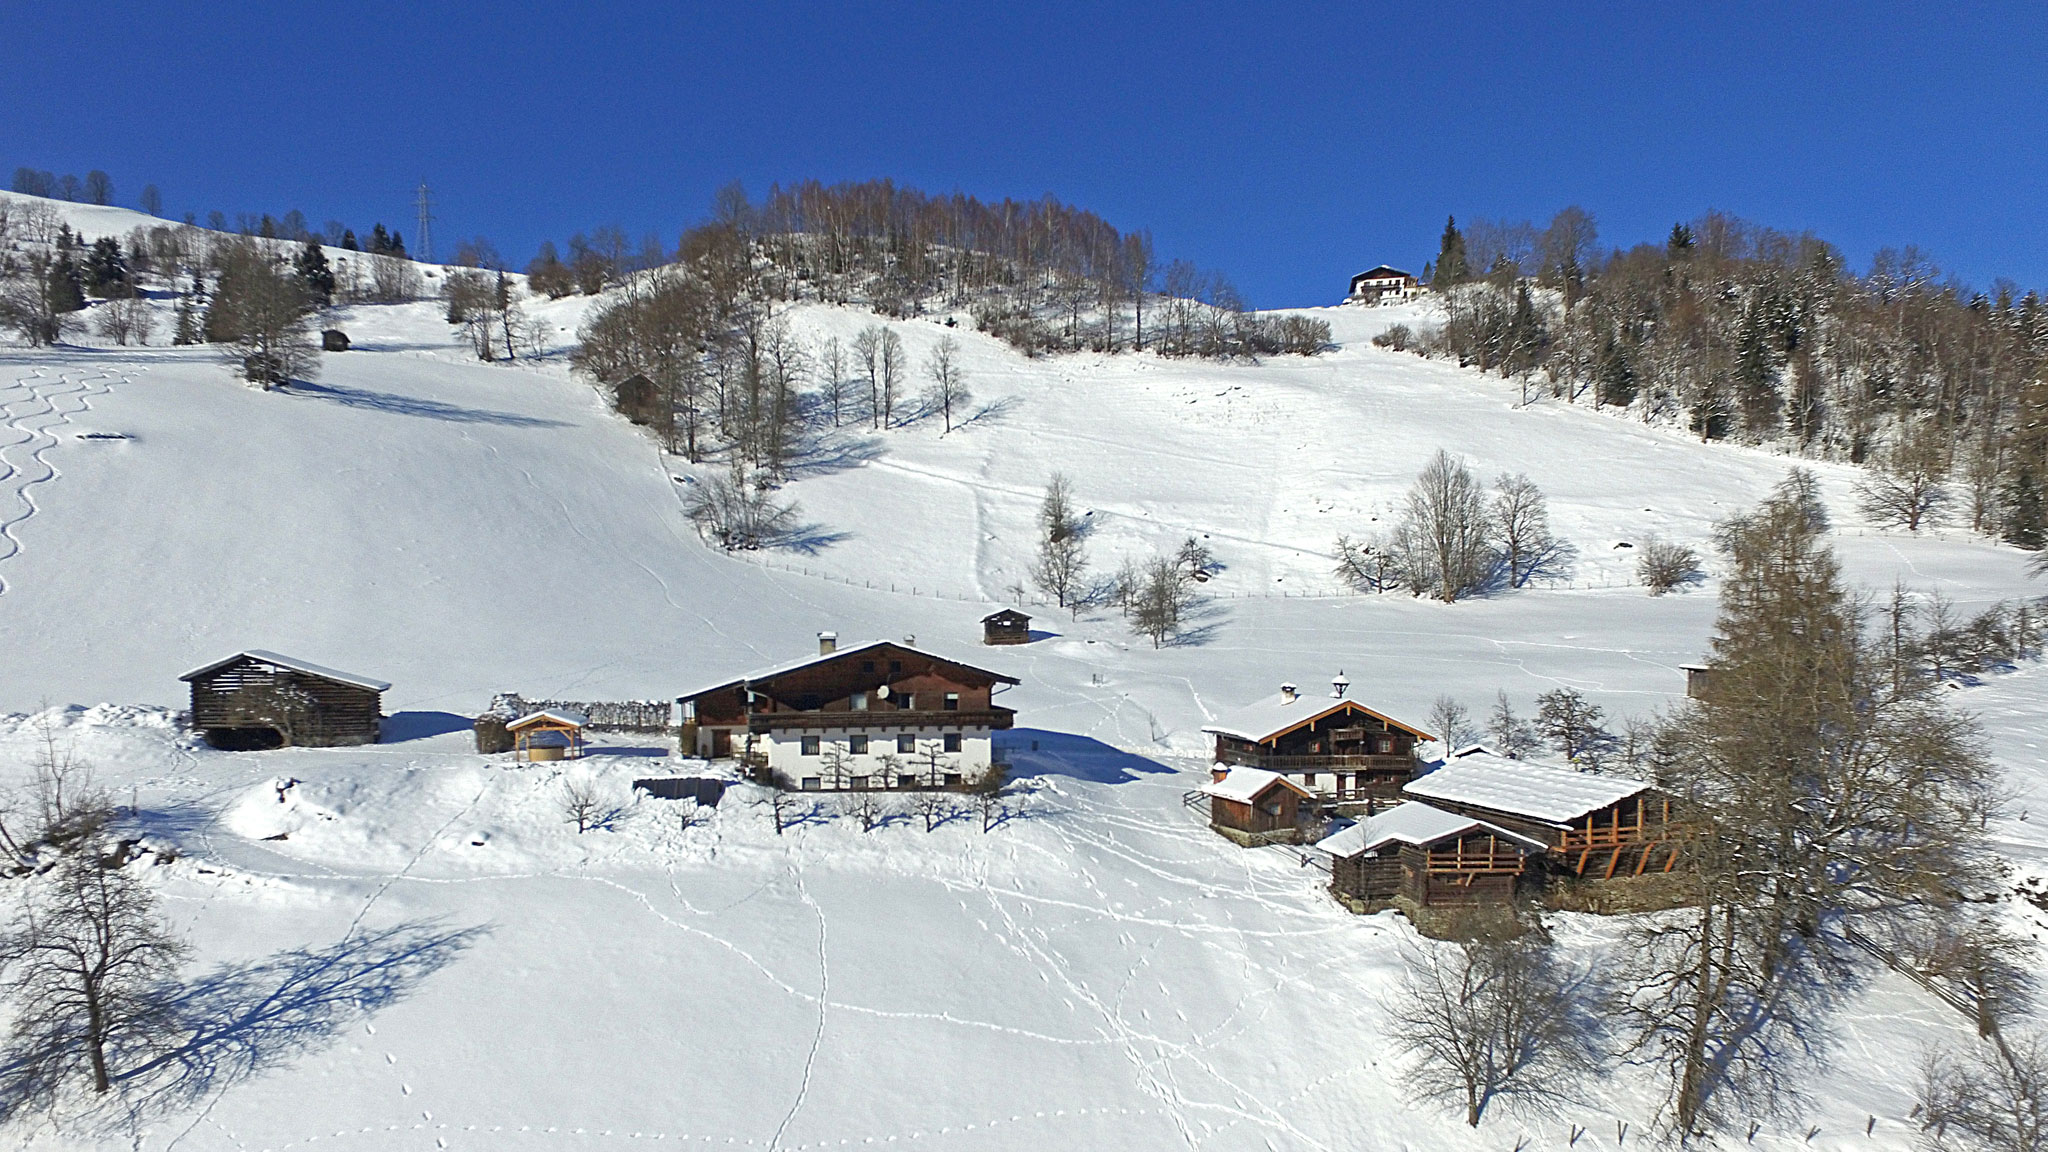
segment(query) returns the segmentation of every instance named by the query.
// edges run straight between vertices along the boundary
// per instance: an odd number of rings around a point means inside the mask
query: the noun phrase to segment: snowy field
[[[1502,689],[1523,709],[1558,684],[1581,688],[1615,720],[1669,706],[1712,629],[1715,585],[1654,599],[1632,584],[1632,548],[1651,533],[1705,547],[1711,524],[1763,495],[1791,462],[1549,402],[1519,409],[1514,385],[1369,346],[1369,336],[1413,310],[1323,309],[1341,349],[1316,359],[1232,365],[1081,355],[1030,360],[965,328],[897,322],[914,365],[944,335],[959,340],[978,416],[946,436],[936,422],[825,435],[789,491],[816,529],[814,552],[731,558],[703,546],[681,511],[701,472],[663,456],[558,362],[497,368],[468,360],[434,304],[341,309],[357,351],[326,356],[316,384],[268,394],[243,386],[204,348],[0,349],[0,710],[0,766],[26,766],[43,716],[178,858],[155,873],[240,1048],[188,1097],[155,1102],[138,1132],[17,1134],[33,1146],[605,1149],[652,1141],[756,1148],[1503,1149],[1643,1140],[1650,1082],[1626,1071],[1556,1118],[1491,1117],[1479,1131],[1399,1102],[1384,1003],[1409,933],[1401,920],[1345,914],[1290,853],[1230,846],[1180,802],[1200,778],[1203,722],[1293,680],[1314,691],[1342,669],[1358,699],[1419,724],[1439,693],[1482,711]],[[568,768],[475,756],[465,726],[496,691],[569,699],[653,699],[809,651],[825,628],[849,642],[892,637],[1019,676],[1010,746],[1023,781],[1009,821],[986,835],[967,813],[928,833],[908,815],[870,833],[825,811],[778,836],[747,786],[688,828],[672,803],[629,798],[632,778],[686,770],[651,740],[616,739]],[[1581,557],[1571,582],[1455,605],[1335,593],[1331,542],[1382,528],[1415,472],[1441,446],[1481,473],[1528,472]],[[1048,636],[1020,649],[981,648],[977,619],[1019,599],[1037,501],[1052,470],[1072,478],[1097,571],[1202,537],[1224,565],[1191,642],[1155,651],[1116,618],[1021,603]],[[254,646],[393,681],[389,743],[360,749],[216,753],[175,728],[183,671]],[[1926,1042],[1962,1033],[1955,1014],[1897,978],[1876,971],[1841,1023],[1804,1124],[1768,1123],[1753,1143],[1771,1149],[1908,1147],[1911,1065]],[[1817,465],[1852,579],[1943,592],[1965,611],[2032,593],[2021,553],[1958,533],[1879,534],[1855,516],[1848,469]],[[2028,668],[1958,692],[1981,715],[2018,799],[1998,832],[2020,883],[2048,875],[2041,745],[2048,735],[2048,669]],[[558,813],[563,772],[598,779],[626,810],[616,829],[577,835]],[[809,306],[791,313],[798,333],[849,339],[872,316]],[[1590,957],[1612,936],[1612,921],[1561,917],[1559,940]],[[584,301],[539,305],[567,345]]]

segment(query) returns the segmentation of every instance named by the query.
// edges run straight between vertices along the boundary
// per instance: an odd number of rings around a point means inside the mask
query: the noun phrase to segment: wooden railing
[[[1306,755],[1266,753],[1239,749],[1224,749],[1218,758],[1221,763],[1263,768],[1274,771],[1358,772],[1412,773],[1418,764],[1413,756],[1398,754],[1360,754],[1338,753]]]

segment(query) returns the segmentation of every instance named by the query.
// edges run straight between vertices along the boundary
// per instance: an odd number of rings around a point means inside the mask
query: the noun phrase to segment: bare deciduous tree
[[[1039,541],[1031,576],[1040,590],[1054,597],[1060,607],[1077,609],[1085,568],[1085,521],[1074,510],[1070,483],[1064,475],[1056,472],[1050,478],[1038,515]]]
[[[1924,1142],[1934,1152],[2043,1152],[2048,1149],[2048,1044],[2039,1033],[2031,1031],[1959,1050],[1934,1050],[1923,1060],[1917,1090]]]
[[[68,853],[32,887],[0,949],[6,975],[2,988],[14,1014],[4,1062],[16,1098],[47,1105],[65,1085],[84,1077],[96,1093],[108,1092],[124,1066],[137,1066],[170,1041],[177,1027],[169,1008],[171,982],[185,949],[163,922],[148,888],[122,868],[110,867],[89,844]]]
[[[1572,549],[1552,533],[1547,516],[1547,501],[1541,490],[1524,474],[1516,473],[1499,476],[1490,509],[1503,560],[1506,564],[1509,587],[1520,588],[1539,573],[1555,577],[1567,567]]]
[[[941,339],[933,349],[925,370],[931,381],[930,397],[932,405],[942,413],[945,431],[949,433],[952,429],[955,408],[966,405],[972,398],[965,381],[965,376],[958,362],[959,350],[957,342],[948,336]]]
[[[1477,1128],[1488,1106],[1498,1100],[1529,1111],[1570,1101],[1577,1081],[1593,1065],[1598,1030],[1578,991],[1584,980],[1563,968],[1533,933],[1509,937],[1507,924],[1468,922],[1460,926],[1468,935],[1456,943],[1427,945],[1409,956],[1400,996],[1390,1007],[1396,1021],[1393,1039],[1414,1061],[1401,1081],[1416,1098],[1454,1103],[1462,1108],[1466,1124]]]
[[[1938,526],[1945,520],[1950,494],[1946,481],[1948,470],[1948,434],[1930,422],[1907,434],[1878,457],[1873,468],[1854,484],[1860,512],[1881,527],[1902,527],[1916,533],[1923,525]]]
[[[1473,742],[1478,734],[1471,723],[1469,710],[1461,703],[1448,695],[1439,695],[1431,706],[1429,721],[1446,755]]]
[[[1703,576],[1699,554],[1691,547],[1651,536],[1645,539],[1638,551],[1636,559],[1636,577],[1656,596],[1698,582]]]
[[[1495,704],[1489,715],[1487,734],[1493,745],[1493,749],[1503,755],[1519,758],[1541,747],[1541,737],[1530,722],[1515,712],[1504,690],[1498,692]]]
[[[1406,584],[1416,595],[1428,595],[1450,604],[1485,587],[1492,580],[1498,560],[1493,537],[1493,527],[1480,484],[1464,464],[1440,449],[1416,480],[1407,497],[1404,514],[1387,544]]]
[[[1597,769],[1601,760],[1614,746],[1615,738],[1603,725],[1604,711],[1575,689],[1560,688],[1538,695],[1537,731],[1560,753],[1574,764]]]
[[[208,340],[220,345],[227,360],[245,380],[268,389],[295,379],[310,379],[317,371],[319,351],[309,335],[307,321],[314,308],[302,282],[289,268],[249,239],[235,239],[217,246],[214,258],[220,274],[204,321]]]

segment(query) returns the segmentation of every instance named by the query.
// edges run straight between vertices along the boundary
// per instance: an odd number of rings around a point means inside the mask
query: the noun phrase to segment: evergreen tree
[[[203,335],[199,321],[198,302],[194,294],[181,294],[178,299],[175,310],[175,324],[173,344],[177,346],[187,346],[201,342]]]
[[[390,234],[389,255],[400,258],[405,258],[407,254],[401,233],[394,229]]]
[[[351,229],[344,229],[340,246],[346,251],[358,251],[358,243],[355,235]]]
[[[81,275],[69,249],[61,249],[50,269],[46,288],[52,310],[61,314],[79,311],[87,307]]]
[[[1637,393],[1637,380],[1627,347],[1610,332],[1604,337],[1597,361],[1596,403],[1626,406],[1633,402]]]
[[[1682,222],[1674,224],[1667,240],[1667,256],[1674,261],[1687,258],[1694,246],[1695,241],[1692,229]]]
[[[370,236],[368,250],[371,254],[380,255],[390,254],[391,246],[390,236],[382,223],[378,222],[374,226]]]
[[[2028,550],[2041,550],[2048,542],[2048,517],[2044,517],[2042,493],[2031,466],[2022,465],[2007,483],[2001,500],[2005,511],[2001,534],[2007,542]]]
[[[1441,239],[1439,255],[1435,263],[1435,274],[1431,281],[1433,286],[1453,286],[1468,279],[1469,273],[1466,263],[1466,253],[1464,237],[1457,227],[1454,216],[1447,218],[1447,223]]]
[[[130,274],[117,237],[105,236],[95,241],[87,255],[84,267],[84,283],[94,294],[106,297],[128,295],[131,291]]]
[[[335,287],[335,278],[322,248],[317,242],[308,241],[294,262],[297,275],[305,283],[308,294],[316,304],[325,305],[331,303]]]

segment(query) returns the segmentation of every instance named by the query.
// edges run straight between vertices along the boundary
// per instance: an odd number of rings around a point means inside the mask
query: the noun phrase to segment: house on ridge
[[[1414,745],[1436,738],[1420,729],[1391,718],[1346,696],[1350,682],[1340,671],[1328,696],[1303,694],[1293,683],[1282,684],[1277,695],[1217,718],[1202,730],[1215,738],[1214,760],[1220,765],[1260,768],[1283,774],[1313,796],[1319,805],[1342,811],[1367,811],[1399,800],[1402,788],[1420,771]]]
[[[987,774],[994,760],[992,732],[1013,727],[1015,710],[994,703],[993,696],[1019,679],[938,656],[903,643],[883,641],[841,649],[833,632],[820,633],[818,655],[714,684],[678,698],[682,751],[708,759],[737,759],[761,782],[802,790],[857,790],[971,787]]]
[[[1644,780],[1582,771],[1501,756],[1478,744],[1454,752],[1438,767],[1403,787],[1404,798],[1490,823],[1539,841],[1547,847],[1546,866],[1554,872],[1599,879],[1673,870],[1681,848],[1671,799]]]
[[[1411,299],[1420,295],[1421,289],[1414,275],[1398,269],[1382,265],[1351,277],[1350,290],[1345,303],[1370,304]]]

